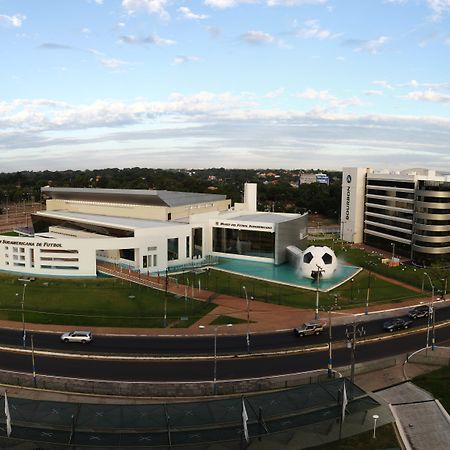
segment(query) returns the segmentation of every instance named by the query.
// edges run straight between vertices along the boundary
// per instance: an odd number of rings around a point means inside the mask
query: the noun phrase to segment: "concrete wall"
[[[169,401],[179,401],[179,397],[199,397],[213,395],[214,387],[213,382],[151,382],[147,383],[141,382],[134,382],[130,383],[115,381],[111,382],[103,381],[94,381],[44,376],[36,375],[36,388],[62,391],[106,395],[156,397],[164,397]],[[263,378],[243,380],[217,381],[215,390],[218,395],[230,395],[287,388],[305,384],[315,383],[327,380],[327,369],[323,370]],[[33,379],[31,374],[22,374],[0,371],[0,383],[20,386],[33,387]],[[394,358],[355,364],[355,374],[379,370],[396,365],[398,361]],[[350,367],[339,368],[338,372],[347,377],[350,373]]]

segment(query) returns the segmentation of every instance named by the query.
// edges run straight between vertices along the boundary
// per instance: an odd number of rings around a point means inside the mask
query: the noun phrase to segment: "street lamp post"
[[[373,439],[377,438],[376,437],[376,430],[377,420],[379,419],[379,415],[375,414],[372,417],[374,421],[373,434]]]
[[[448,282],[447,276],[446,278],[442,278],[441,280],[444,284],[444,289],[443,293],[442,300],[446,300],[445,299],[447,292],[447,280]]]
[[[431,333],[432,351],[434,351],[435,347],[435,322],[434,299],[435,286],[432,282],[431,278],[427,272],[424,272],[424,274],[428,279],[432,288],[432,292],[431,303],[429,309],[427,328],[426,356],[427,355],[429,346],[430,330],[430,321],[431,323],[432,330]]]
[[[213,343],[214,351],[214,358],[213,379],[213,394],[216,395],[217,391],[217,385],[216,387],[217,381],[217,335],[218,329],[222,327],[218,325],[217,325],[215,326],[214,327],[214,345]],[[224,326],[228,327],[230,327],[234,326],[230,323],[229,323]],[[205,325],[200,325],[199,328],[201,329],[205,329]]]
[[[245,293],[246,302],[247,312],[247,329],[246,336],[247,352],[250,353],[250,329],[249,331],[250,323],[250,304],[246,288],[246,286],[243,286],[243,289]],[[254,298],[252,297],[251,297],[252,299]]]
[[[370,314],[369,313],[369,303],[370,289],[371,275],[371,271],[369,268],[368,275],[368,282],[366,299],[365,314],[366,315]]]
[[[25,349],[26,345],[26,337],[25,318],[24,306],[25,298],[25,292],[27,285],[28,284],[24,283],[23,287],[21,303],[22,326],[22,334],[23,346]]]
[[[366,331],[362,323],[352,322],[350,331],[346,328],[345,333],[347,340],[347,346],[351,351],[350,355],[351,373],[350,379],[354,384],[355,370],[355,359],[356,343],[357,337],[361,337],[365,335]]]
[[[328,310],[328,361],[328,365],[327,370],[328,378],[332,378],[333,376],[333,369],[332,348],[332,317],[331,312],[335,309],[339,309],[340,307],[336,304],[334,305],[329,305]]]
[[[316,288],[316,301],[315,316],[315,320],[318,320],[319,318],[319,295],[320,279],[323,269],[318,265],[316,265],[317,269],[317,274],[316,283],[317,281]]]
[[[394,260],[395,254],[395,243],[393,242],[391,243],[392,249],[392,261]]]

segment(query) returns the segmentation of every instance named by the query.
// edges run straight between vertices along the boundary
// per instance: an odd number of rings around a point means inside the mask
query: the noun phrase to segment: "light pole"
[[[340,309],[340,307],[336,304],[334,305],[329,305],[328,310],[328,361],[328,365],[327,370],[328,378],[332,378],[333,376],[333,370],[332,349],[332,319],[331,312],[335,309]]]
[[[216,387],[217,379],[217,332],[220,327],[221,329],[221,326],[217,325],[215,326],[214,327],[214,359],[213,380],[213,394],[215,395],[217,391]],[[229,327],[234,326],[230,323],[229,323],[223,326]],[[200,330],[201,329],[205,329],[205,325],[199,325]]]
[[[250,333],[249,329],[250,325],[250,304],[247,293],[246,286],[243,286],[243,289],[245,294],[247,311],[247,329],[246,336],[247,352],[250,353]],[[251,297],[252,299],[254,298],[252,297]]]
[[[391,243],[392,249],[392,261],[394,260],[395,254],[395,243],[393,242]]]
[[[25,319],[24,307],[25,297],[25,292],[27,285],[28,284],[24,283],[23,287],[21,303],[22,326],[22,332],[23,346],[25,349],[26,345],[26,338]]]
[[[429,344],[430,330],[430,323],[431,321],[432,329],[432,336],[431,340],[432,344],[432,351],[434,351],[435,345],[435,323],[434,300],[434,296],[435,288],[429,275],[426,271],[424,274],[428,279],[432,288],[432,291],[431,304],[429,308],[429,311],[427,327],[427,335],[426,350],[426,354],[427,356]]]
[[[445,299],[447,292],[447,276],[446,278],[442,278],[441,280],[444,284],[444,290],[442,298],[442,300],[446,300]]]
[[[320,266],[316,264],[317,270],[317,274],[316,283],[317,281],[316,290],[316,301],[315,316],[315,320],[318,320],[319,318],[319,294],[320,280],[321,274],[323,270]]]
[[[368,275],[368,282],[366,300],[365,315],[368,315],[369,313],[369,303],[370,289],[371,275],[371,271],[369,268]]]
[[[379,415],[375,414],[372,417],[374,421],[373,434],[373,439],[377,438],[376,437],[376,428],[377,420],[379,419]]]
[[[356,343],[357,337],[363,337],[366,333],[364,326],[362,323],[353,322],[351,325],[351,329],[346,328],[345,333],[347,340],[347,346],[351,351],[350,358],[351,356],[351,374],[350,378],[353,384],[354,383],[355,371],[355,357]]]

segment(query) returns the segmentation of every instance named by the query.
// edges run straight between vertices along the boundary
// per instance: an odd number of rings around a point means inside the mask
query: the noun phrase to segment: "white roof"
[[[246,222],[254,222],[275,223],[280,223],[290,221],[301,217],[303,215],[297,214],[290,214],[272,213],[268,212],[266,213],[262,212],[260,213],[248,214],[244,214],[237,216],[233,217],[233,220],[236,220]]]
[[[112,226],[118,228],[134,230],[137,229],[142,229],[164,227],[175,227],[180,225],[180,223],[176,223],[169,221],[164,221],[141,219],[121,217],[92,214],[79,213],[63,211],[41,211],[36,213],[35,215],[60,219],[66,219],[79,222],[88,223],[92,223]]]

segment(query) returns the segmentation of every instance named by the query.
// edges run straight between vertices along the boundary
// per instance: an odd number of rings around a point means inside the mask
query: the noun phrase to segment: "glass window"
[[[213,251],[223,253],[229,253],[250,256],[274,258],[275,234],[270,232],[241,230],[213,227]]]
[[[153,256],[153,266],[157,266],[157,256],[155,253]]]
[[[190,237],[188,236],[186,236],[186,258],[189,258],[190,256]]]
[[[194,229],[193,230],[193,258],[202,258],[202,253],[203,239],[202,234],[203,229],[201,228],[196,228]]]
[[[178,238],[172,238],[168,239],[168,248],[167,246],[168,251],[168,255],[167,257],[169,261],[176,260],[180,259],[179,258],[179,242]]]

